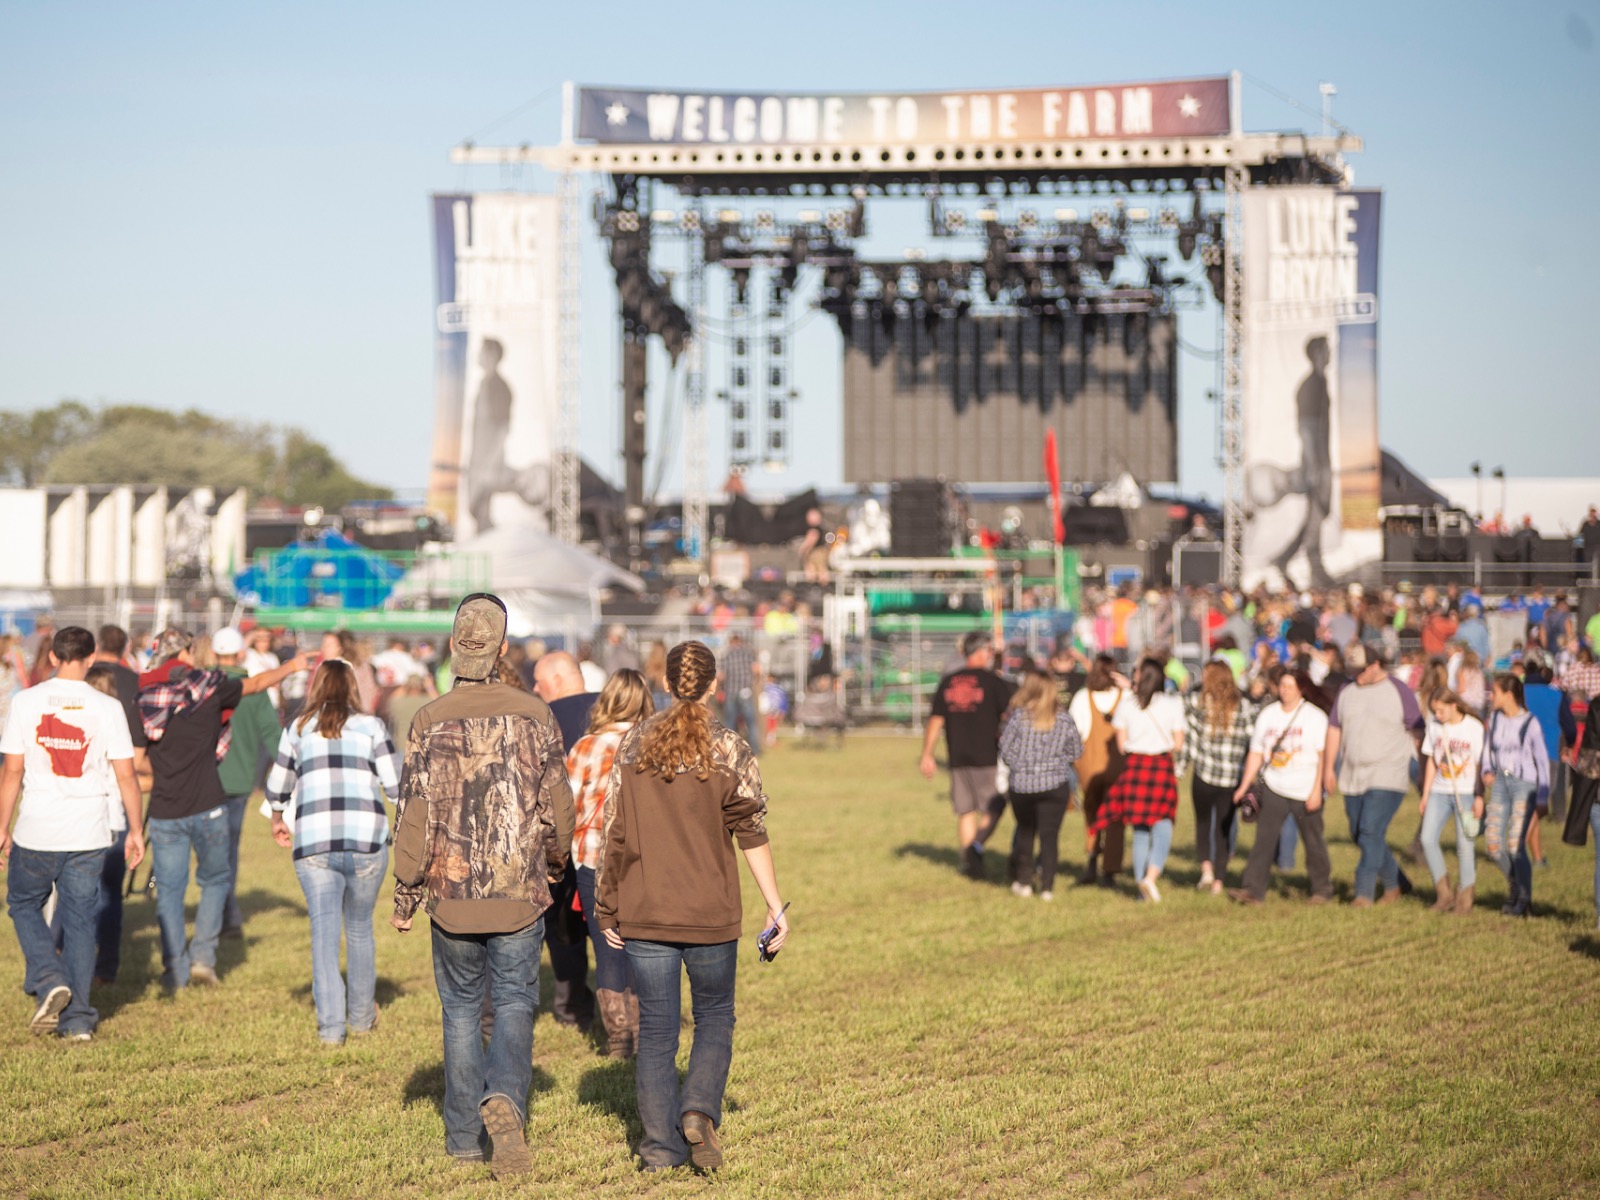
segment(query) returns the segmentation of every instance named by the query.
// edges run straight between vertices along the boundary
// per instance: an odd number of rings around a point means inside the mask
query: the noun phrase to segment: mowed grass
[[[916,746],[906,737],[855,736],[842,751],[783,746],[765,759],[779,877],[793,905],[794,940],[773,965],[756,964],[757,895],[747,882],[736,1048],[723,1130],[728,1166],[715,1178],[640,1175],[629,1148],[638,1135],[630,1065],[606,1062],[587,1039],[540,1016],[528,1124],[535,1174],[507,1185],[443,1155],[440,1028],[425,925],[404,939],[379,925],[379,1034],[332,1053],[318,1048],[311,1004],[308,922],[289,859],[252,814],[242,857],[247,940],[223,944],[221,988],[163,998],[152,904],[131,901],[123,982],[96,998],[104,1018],[95,1043],[76,1047],[28,1035],[29,1003],[14,991],[0,1021],[0,1195],[79,1197],[344,1197],[529,1195],[1327,1197],[1578,1197],[1600,1192],[1600,954],[1590,893],[1593,858],[1545,832],[1551,867],[1536,874],[1537,919],[1502,919],[1503,884],[1493,866],[1480,866],[1482,908],[1468,919],[1435,917],[1418,899],[1378,910],[1316,909],[1282,895],[1251,911],[1196,892],[1190,814],[1184,814],[1161,906],[1063,880],[1053,905],[1011,896],[992,853],[988,884],[957,878],[945,790],[915,775]],[[1336,877],[1347,895],[1355,857],[1337,800],[1330,817]],[[21,957],[11,936],[0,937],[0,976],[20,982]],[[1081,817],[1063,831],[1068,864],[1082,865]],[[1397,846],[1416,828],[1413,799],[1394,826]]]

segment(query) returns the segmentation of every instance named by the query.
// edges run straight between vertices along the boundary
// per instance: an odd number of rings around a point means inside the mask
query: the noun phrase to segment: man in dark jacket
[[[407,933],[419,906],[431,917],[434,971],[443,1012],[446,1150],[459,1160],[482,1160],[487,1153],[496,1176],[528,1171],[532,1161],[522,1132],[532,1075],[533,1025],[538,1003],[543,914],[551,903],[550,883],[564,876],[574,830],[574,810],[558,728],[543,699],[497,681],[496,663],[505,650],[506,609],[498,598],[482,593],[464,599],[455,616],[451,661],[455,687],[415,715],[408,738],[396,824],[394,929]],[[486,982],[492,993],[496,1021],[486,1049],[480,1025]]]

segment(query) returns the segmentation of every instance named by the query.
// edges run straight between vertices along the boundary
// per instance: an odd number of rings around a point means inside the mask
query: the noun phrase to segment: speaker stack
[[[891,486],[890,505],[891,531],[891,554],[895,557],[944,557],[951,552],[948,496],[945,484],[938,479],[909,479],[894,482]]]

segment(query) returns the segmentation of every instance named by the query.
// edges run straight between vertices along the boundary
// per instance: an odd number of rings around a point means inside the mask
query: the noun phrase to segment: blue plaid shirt
[[[315,725],[297,720],[284,730],[266,785],[267,800],[274,812],[283,812],[293,799],[295,810],[292,823],[295,859],[338,851],[373,853],[387,846],[390,830],[383,797],[399,795],[400,759],[382,720],[368,714],[351,714],[338,738],[328,739],[317,732]]]
[[[1084,747],[1076,724],[1065,710],[1058,709],[1052,726],[1044,730],[1035,729],[1031,714],[1021,709],[1012,709],[1000,734],[999,755],[1010,770],[1010,791],[1031,794],[1048,792],[1075,778],[1073,763],[1082,756]]]

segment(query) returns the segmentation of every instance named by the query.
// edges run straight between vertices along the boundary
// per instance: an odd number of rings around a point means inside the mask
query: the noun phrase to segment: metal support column
[[[1224,505],[1223,580],[1229,588],[1241,585],[1245,513],[1243,403],[1243,321],[1245,300],[1242,267],[1242,210],[1244,190],[1248,182],[1248,168],[1236,163],[1226,167],[1225,182],[1222,389],[1223,453],[1225,474]]]
[[[560,221],[559,306],[558,322],[559,364],[557,436],[553,464],[551,526],[556,536],[573,545],[581,539],[580,417],[581,307],[581,258],[579,196],[579,181],[576,171],[562,170],[559,191]]]
[[[705,393],[705,248],[701,202],[697,199],[693,202],[687,264],[688,307],[692,329],[686,350],[683,444],[683,471],[682,536],[684,556],[705,566],[708,542],[708,451],[709,427]]]

